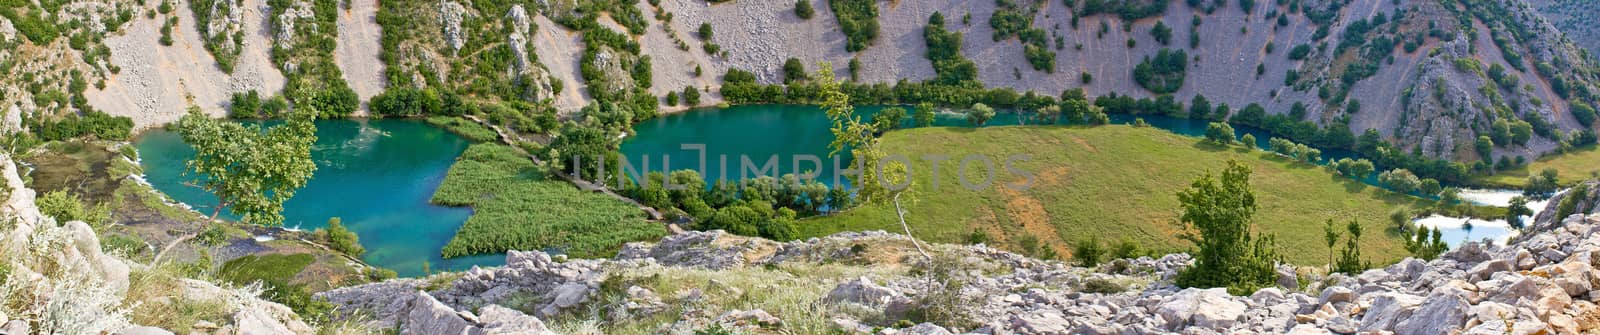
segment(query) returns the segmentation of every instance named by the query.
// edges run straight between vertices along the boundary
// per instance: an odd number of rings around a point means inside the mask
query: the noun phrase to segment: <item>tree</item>
[[[708,41],[710,41],[713,35],[713,30],[709,22],[705,22],[700,25],[698,29],[698,33],[701,39]]]
[[[1552,168],[1545,168],[1537,174],[1528,177],[1524,190],[1524,194],[1532,197],[1539,198],[1547,197],[1559,189],[1558,175],[1558,171]]]
[[[807,75],[803,64],[796,58],[791,57],[786,60],[783,67],[784,77],[784,83],[787,84],[800,81],[803,81],[807,79]]]
[[[1525,227],[1525,223],[1522,218],[1524,216],[1533,215],[1532,210],[1526,205],[1530,202],[1525,196],[1516,196],[1510,199],[1505,218],[1510,226],[1519,230]]]
[[[317,235],[328,244],[329,248],[353,257],[359,257],[366,251],[360,244],[358,235],[343,226],[340,217],[329,218],[327,229],[319,230]]]
[[[267,226],[282,225],[283,202],[292,197],[310,178],[317,168],[311,157],[311,148],[316,139],[316,129],[312,121],[315,112],[305,108],[290,115],[284,124],[264,130],[260,127],[212,119],[201,113],[198,108],[192,108],[177,124],[178,133],[196,152],[194,157],[186,162],[186,171],[196,178],[190,182],[215,196],[218,202],[209,218],[215,220],[224,207],[241,216],[242,221]]]
[[[1335,250],[1334,248],[1341,234],[1335,227],[1332,219],[1327,219],[1324,226],[1324,241],[1328,249],[1328,269],[1334,269],[1334,256]]]
[[[1194,266],[1179,272],[1176,283],[1182,287],[1227,287],[1231,293],[1242,295],[1261,287],[1272,286],[1276,279],[1274,265],[1280,259],[1273,250],[1273,237],[1258,235],[1252,232],[1252,218],[1257,208],[1254,194],[1249,185],[1250,167],[1231,160],[1219,179],[1208,172],[1191,184],[1190,188],[1177,194],[1184,211],[1180,219],[1185,232],[1179,237],[1198,245]]]
[[[1247,133],[1242,136],[1241,140],[1242,144],[1246,146],[1246,148],[1254,150],[1259,144],[1257,138],[1252,134]]]
[[[1396,226],[1398,231],[1405,231],[1408,226],[1413,215],[1410,209],[1405,207],[1400,207],[1393,210],[1389,213],[1389,218],[1392,224]]]
[[[693,86],[686,86],[683,91],[682,97],[685,105],[690,106],[697,106],[700,102],[700,93],[698,89]]]
[[[1356,274],[1365,270],[1370,267],[1368,263],[1362,262],[1360,254],[1360,249],[1358,242],[1362,233],[1361,227],[1357,221],[1352,221],[1347,224],[1349,235],[1347,239],[1345,248],[1341,252],[1340,260],[1335,264],[1334,272],[1350,274]]]
[[[923,102],[925,103],[919,103],[915,108],[915,123],[917,127],[927,127],[932,126],[936,118],[933,103]]]
[[[881,132],[895,129],[899,127],[902,121],[907,114],[905,109],[900,107],[889,107],[883,109],[877,114],[872,119],[876,129]]]
[[[1235,139],[1235,131],[1231,126],[1226,123],[1220,122],[1210,122],[1205,133],[1205,140],[1208,142],[1219,145],[1229,145],[1233,143]]]
[[[1154,37],[1154,39],[1163,45],[1169,45],[1174,31],[1162,21],[1158,21],[1156,25],[1150,30],[1150,34]]]
[[[809,20],[813,17],[815,13],[814,9],[809,0],[797,0],[794,7],[794,11],[797,17],[805,20]]]
[[[881,202],[889,200],[889,190],[878,178],[878,162],[887,155],[878,147],[879,139],[875,137],[875,125],[862,121],[859,116],[855,115],[853,106],[849,103],[849,96],[840,90],[840,85],[835,78],[831,64],[822,62],[818,72],[818,95],[832,125],[831,129],[834,139],[829,145],[831,157],[847,149],[853,156],[851,166],[861,166],[860,171],[851,178],[858,196],[864,202]],[[835,211],[843,209],[835,207]],[[886,167],[882,170],[892,170]]]
[[[1442,232],[1425,226],[1420,226],[1416,231],[1415,235],[1405,241],[1405,247],[1408,252],[1412,253],[1415,257],[1426,260],[1431,260],[1436,258],[1446,250],[1448,250],[1448,245],[1442,241]]]
[[[1488,136],[1479,136],[1476,141],[1475,146],[1476,151],[1482,161],[1488,162],[1492,161],[1492,152],[1494,145],[1493,140]]]
[[[981,127],[996,115],[996,113],[994,109],[982,103],[975,103],[968,112],[968,120],[970,125]]]
[[[1388,189],[1397,193],[1407,194],[1415,192],[1420,188],[1421,182],[1416,175],[1405,169],[1393,169],[1380,174],[1378,178],[1379,184]]]

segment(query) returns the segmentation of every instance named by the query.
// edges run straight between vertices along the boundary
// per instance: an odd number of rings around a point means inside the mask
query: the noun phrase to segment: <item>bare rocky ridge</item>
[[[1505,247],[1470,242],[1431,261],[1408,259],[1390,266],[1352,275],[1337,274],[1324,278],[1295,274],[1294,268],[1280,267],[1279,287],[1264,288],[1247,296],[1234,296],[1222,289],[1175,288],[1170,282],[1178,271],[1192,263],[1186,254],[1115,261],[1094,269],[1070,267],[1057,262],[1036,260],[983,246],[932,245],[938,259],[955,260],[959,280],[943,282],[916,275],[881,278],[839,278],[830,292],[814,299],[828,310],[870,311],[870,320],[900,320],[913,311],[929,311],[944,294],[954,295],[955,310],[943,319],[902,329],[881,329],[887,322],[858,319],[859,314],[829,313],[834,328],[849,333],[908,334],[1144,334],[1167,333],[1202,334],[1265,333],[1312,334],[1354,333],[1437,334],[1460,330],[1464,334],[1567,334],[1600,331],[1600,291],[1594,290],[1600,279],[1600,216],[1580,213],[1600,205],[1600,198],[1590,197],[1576,214],[1563,218],[1541,217],[1532,230]],[[661,268],[661,272],[726,271],[848,261],[860,257],[863,245],[899,251],[858,266],[873,267],[903,262],[934,272],[947,261],[925,262],[903,236],[881,232],[847,233],[786,243],[713,232],[685,232],[654,243],[631,243],[610,260],[565,260],[538,252],[509,252],[506,266],[468,270],[441,285],[434,280],[404,279],[332,290],[318,295],[346,308],[344,313],[370,313],[381,328],[400,323],[402,332],[449,327],[498,310],[519,303],[545,319],[598,308],[626,315],[644,315],[686,298],[664,298],[637,285],[626,288],[623,299],[604,298],[613,277],[630,269]],[[772,314],[762,310],[711,310],[690,314],[657,330],[664,333],[693,330],[712,324],[758,332],[782,332],[784,320],[808,316]],[[458,313],[462,318],[417,317],[420,301],[432,315]],[[1128,291],[1104,293],[1092,289],[1110,283],[1127,286]],[[958,320],[967,320],[968,328],[945,328]]]
[[[220,71],[211,53],[205,50],[199,33],[195,28],[195,17],[187,5],[174,6],[180,21],[173,33],[175,42],[170,47],[158,44],[162,17],[148,19],[141,15],[127,26],[122,35],[108,36],[106,43],[112,50],[111,62],[122,69],[120,73],[109,77],[104,89],[89,89],[85,94],[91,105],[112,115],[132,117],[137,130],[175,121],[186,113],[186,107],[193,105],[212,115],[221,116],[233,93],[255,90],[265,95],[275,94],[282,90],[285,79],[270,61],[271,33],[267,23],[265,2],[261,0],[245,0],[243,10],[243,48],[232,75]]]

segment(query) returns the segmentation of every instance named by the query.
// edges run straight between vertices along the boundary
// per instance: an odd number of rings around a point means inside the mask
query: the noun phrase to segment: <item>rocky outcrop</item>
[[[459,51],[464,45],[466,41],[461,25],[467,12],[466,8],[459,3],[452,1],[440,1],[438,7],[440,24],[444,27],[442,31],[444,42],[454,51]]]
[[[54,218],[43,215],[35,205],[35,192],[24,185],[11,158],[0,154],[0,171],[4,181],[5,199],[0,219],[9,223],[8,229],[0,229],[0,267],[6,277],[0,285],[0,334],[172,334],[166,330],[133,324],[130,315],[132,307],[142,304],[164,304],[176,300],[214,302],[221,306],[220,312],[230,315],[219,334],[313,334],[313,330],[287,306],[259,299],[259,291],[250,287],[231,289],[195,279],[178,279],[175,290],[168,292],[143,292],[141,296],[158,295],[158,301],[130,301],[130,271],[137,270],[150,271],[146,266],[102,252],[96,231],[84,222],[74,221],[58,224]],[[19,319],[9,321],[8,315]]]

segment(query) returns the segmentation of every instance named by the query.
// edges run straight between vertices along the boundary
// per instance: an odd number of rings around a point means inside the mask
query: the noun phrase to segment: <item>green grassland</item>
[[[659,238],[666,233],[663,225],[646,221],[642,211],[628,204],[601,194],[582,191],[566,181],[548,178],[532,161],[515,148],[498,144],[476,144],[469,147],[451,168],[432,201],[445,206],[471,206],[475,212],[442,250],[445,258],[519,250],[559,249],[577,257],[604,257],[618,249],[625,242]]]
[[[1065,256],[1073,243],[1096,236],[1104,244],[1128,238],[1149,250],[1184,251],[1191,245],[1178,237],[1180,205],[1175,194],[1206,172],[1219,173],[1228,160],[1238,160],[1253,168],[1251,181],[1259,207],[1254,220],[1257,231],[1276,235],[1281,254],[1294,264],[1321,264],[1327,263],[1328,249],[1323,241],[1323,221],[1333,218],[1341,228],[1347,220],[1359,220],[1366,233],[1361,243],[1366,258],[1378,265],[1405,257],[1404,243],[1386,216],[1392,209],[1404,206],[1419,208],[1433,206],[1432,201],[1400,195],[1332,174],[1323,167],[1297,162],[1263,151],[1217,146],[1157,129],[1126,126],[1059,127],[921,128],[886,133],[882,139],[885,152],[911,157],[914,185],[906,219],[918,238],[943,242],[972,242],[976,231],[990,244],[1023,251],[1033,239]],[[803,236],[818,236],[840,231],[877,230],[900,231],[891,205],[878,204],[801,222]],[[995,186],[975,192],[960,185],[956,172],[964,156],[978,153],[995,161]],[[1031,155],[1031,160],[1014,164],[1019,170],[1033,173],[1032,187],[1017,192],[997,186],[1026,180],[1004,168],[1006,157],[1015,154]],[[934,153],[951,157],[939,165],[938,191],[932,190],[931,167],[923,157]],[[982,181],[982,163],[975,163],[968,172],[970,182]]]
[[[1480,179],[1479,183],[1491,186],[1508,187],[1521,187],[1525,185],[1530,174],[1549,168],[1554,168],[1558,173],[1558,180],[1563,185],[1570,185],[1580,181],[1595,178],[1600,175],[1600,146],[1590,146],[1585,148],[1575,150],[1559,155],[1541,158],[1522,167],[1514,169],[1500,171],[1493,175]]]

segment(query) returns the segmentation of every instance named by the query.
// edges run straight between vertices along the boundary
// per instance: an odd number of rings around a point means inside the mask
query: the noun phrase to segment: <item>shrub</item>
[[[1158,21],[1156,25],[1151,28],[1150,33],[1154,38],[1157,41],[1163,45],[1169,45],[1174,31],[1162,21]]]
[[[994,109],[982,103],[977,103],[971,107],[968,113],[968,119],[970,125],[977,126],[982,126],[997,114]]]
[[[699,90],[692,86],[686,86],[683,91],[683,95],[682,95],[686,105],[691,106],[697,106],[700,102],[700,95]]]
[[[802,19],[807,20],[811,19],[814,15],[814,9],[809,0],[796,0],[794,11],[796,16]]]
[[[1219,180],[1208,173],[1193,182],[1190,188],[1177,194],[1183,206],[1183,213],[1180,219],[1184,228],[1192,233],[1183,236],[1198,246],[1195,264],[1179,273],[1176,282],[1180,287],[1226,287],[1232,294],[1241,295],[1254,292],[1256,288],[1272,286],[1276,279],[1274,264],[1281,259],[1275,253],[1272,235],[1264,236],[1252,233],[1252,218],[1257,206],[1253,192],[1249,185],[1250,168],[1236,161],[1230,161]]]
[[[37,206],[42,214],[55,218],[59,226],[71,221],[83,221],[98,230],[105,225],[110,223],[110,207],[104,204],[88,208],[76,195],[59,190],[46,193],[37,199]]]
[[[875,0],[829,0],[830,7],[840,25],[841,30],[847,37],[846,51],[853,52],[863,50],[872,44],[879,34],[879,24],[877,20],[878,13]]]
[[[1099,265],[1105,251],[1102,247],[1097,237],[1091,237],[1080,241],[1074,245],[1073,254],[1073,258],[1077,261],[1078,265],[1085,267],[1095,267]]]
[[[1156,94],[1164,94],[1176,92],[1183,84],[1187,67],[1188,57],[1184,51],[1162,48],[1154,58],[1147,57],[1139,64],[1135,68],[1133,72],[1135,81],[1142,87]]]
[[[346,228],[338,217],[329,218],[328,225],[325,229],[319,230],[317,235],[323,240],[334,250],[343,253],[352,257],[359,257],[364,254],[365,250],[359,243],[359,237],[353,232]]]
[[[1231,145],[1235,140],[1235,131],[1233,127],[1223,122],[1210,122],[1205,133],[1205,140],[1211,143],[1221,145]]]

